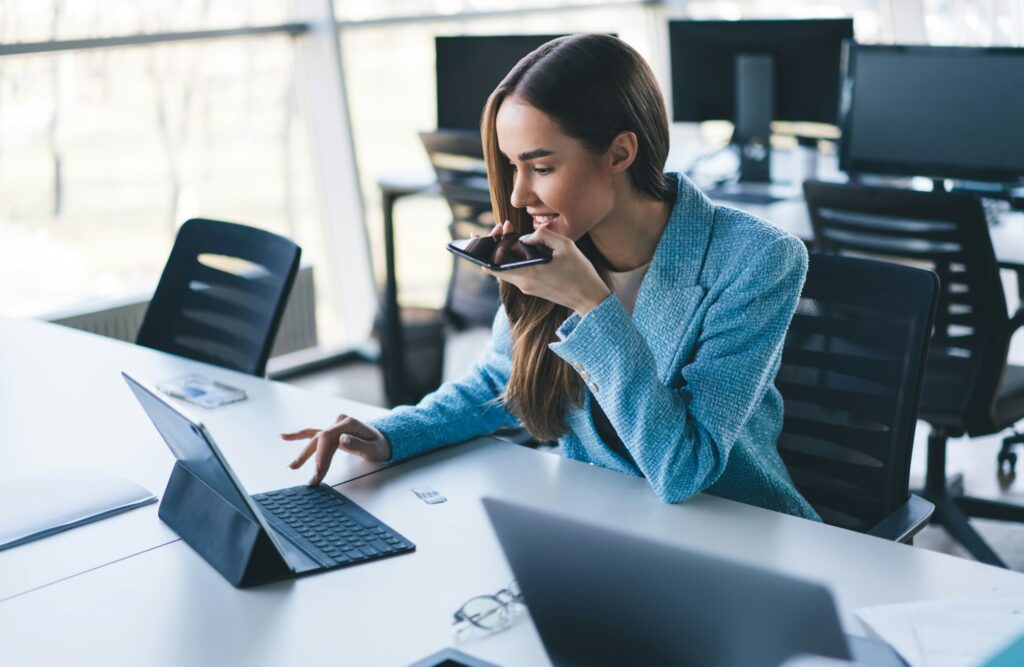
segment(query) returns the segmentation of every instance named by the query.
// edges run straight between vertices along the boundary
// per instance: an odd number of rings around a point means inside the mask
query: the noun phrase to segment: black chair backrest
[[[494,225],[493,215],[481,141],[479,133],[448,130],[439,130],[434,132],[422,132],[420,136],[435,172],[439,186],[452,211],[453,219],[449,229],[452,239],[467,238],[472,234],[487,235]],[[452,275],[446,300],[445,312],[456,326],[490,325],[499,304],[497,283],[468,263],[453,257]]]
[[[138,334],[138,344],[258,376],[265,375],[266,365],[299,264],[301,249],[293,242],[270,232],[232,223],[203,219],[191,219],[182,225]]]
[[[806,282],[785,342],[776,385],[784,400],[784,423],[778,447],[796,486],[827,523],[863,532],[869,530],[908,499],[909,470],[922,378],[939,285],[934,272],[892,263],[812,253]]]
[[[874,257],[932,269],[940,277],[941,285],[921,404],[921,416],[931,423],[959,431],[968,428],[977,415],[989,413],[1004,370],[1009,341],[1007,305],[981,200],[967,193],[928,192],[809,181],[804,188],[815,236],[814,249],[821,252]]]

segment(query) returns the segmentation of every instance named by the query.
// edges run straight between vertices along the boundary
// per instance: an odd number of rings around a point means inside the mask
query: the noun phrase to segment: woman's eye
[[[551,168],[539,167],[534,169],[534,172],[539,175],[545,175],[549,174],[554,170]]]
[[[514,172],[517,171],[517,168],[515,164],[510,163],[509,165],[510,169]]]

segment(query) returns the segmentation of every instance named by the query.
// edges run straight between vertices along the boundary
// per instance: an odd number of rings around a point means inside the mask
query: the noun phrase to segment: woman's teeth
[[[558,216],[556,215],[533,216],[535,224],[544,225],[553,223]]]

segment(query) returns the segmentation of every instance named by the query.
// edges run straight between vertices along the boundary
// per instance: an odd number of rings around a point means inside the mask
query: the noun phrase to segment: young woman
[[[663,173],[668,150],[668,124],[663,99],[649,66],[635,51],[617,38],[601,35],[578,35],[552,40],[521,60],[490,96],[481,122],[484,147],[497,233],[531,233],[523,242],[545,245],[553,251],[552,262],[491,274],[500,280],[502,307],[495,318],[490,348],[464,378],[446,384],[414,406],[403,406],[367,424],[341,414],[334,426],[283,435],[286,440],[311,439],[291,466],[296,469],[315,454],[316,471],[310,483],[320,483],[337,449],[377,461],[398,460],[521,422],[538,440],[559,440],[565,456],[645,477],[659,498],[675,504],[702,491],[810,519],[818,516],[793,485],[775,446],[782,423],[782,399],[773,385],[782,345],[806,273],[807,255],[800,240],[752,216],[711,203],[684,175]]]

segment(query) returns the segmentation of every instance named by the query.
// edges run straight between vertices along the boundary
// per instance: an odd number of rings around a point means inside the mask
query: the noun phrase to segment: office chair
[[[925,487],[921,494],[936,505],[935,519],[979,561],[1005,567],[1005,563],[968,523],[968,517],[1024,522],[1024,506],[963,495],[962,477],[946,478],[946,439],[966,435],[971,437],[998,433],[1024,417],[1024,368],[1006,364],[1010,337],[1024,322],[1024,309],[1010,318],[982,204],[978,198],[965,193],[925,192],[855,185],[806,182],[804,188],[815,237],[815,248],[823,252],[872,256],[933,268],[941,280],[938,308],[927,361],[919,417],[930,424]]]
[[[266,365],[299,264],[301,248],[291,241],[269,232],[237,224],[205,219],[190,219],[182,225],[139,331],[137,344],[258,376],[265,375]]]
[[[448,228],[452,239],[467,238],[472,234],[483,235],[489,234],[494,225],[488,183],[479,133],[439,130],[432,132],[421,132],[420,137],[435,172],[440,190],[452,210],[453,219]],[[473,326],[490,326],[500,303],[497,282],[472,265],[453,256],[452,270],[444,308],[446,318],[457,330]]]
[[[930,502],[909,493],[909,472],[924,365],[939,287],[938,278],[931,271],[871,260],[812,254],[806,282],[785,342],[776,385],[784,399],[784,425],[777,444],[797,487],[826,523],[906,543],[926,524],[934,508]]]

